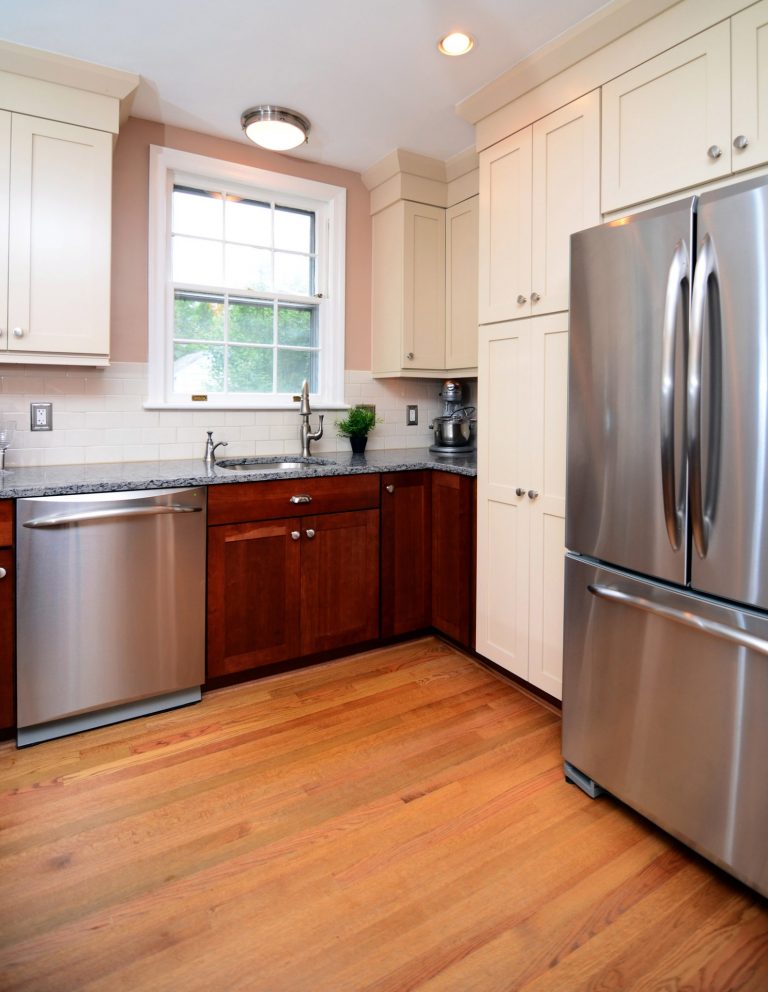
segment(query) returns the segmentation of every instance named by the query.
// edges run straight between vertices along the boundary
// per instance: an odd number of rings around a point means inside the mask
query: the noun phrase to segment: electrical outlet
[[[48,402],[32,402],[30,405],[30,427],[31,431],[52,431],[52,403]]]
[[[406,409],[407,413],[406,424],[408,426],[414,426],[418,425],[418,405],[414,404],[415,405],[407,405]]]

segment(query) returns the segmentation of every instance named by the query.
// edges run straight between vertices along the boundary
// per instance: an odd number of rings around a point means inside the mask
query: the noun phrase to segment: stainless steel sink
[[[215,467],[228,470],[253,473],[258,472],[284,472],[295,471],[316,466],[321,466],[334,464],[332,460],[312,457],[308,458],[257,458],[227,459],[218,460]]]

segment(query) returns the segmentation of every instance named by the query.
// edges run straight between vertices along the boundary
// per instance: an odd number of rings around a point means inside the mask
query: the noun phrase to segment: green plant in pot
[[[345,417],[335,422],[339,436],[349,438],[353,453],[363,453],[366,446],[368,433],[373,429],[377,421],[374,410],[370,407],[365,405],[359,405],[351,408]]]

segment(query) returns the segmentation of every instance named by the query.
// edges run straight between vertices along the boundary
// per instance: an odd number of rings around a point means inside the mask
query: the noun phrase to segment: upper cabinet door
[[[477,323],[478,295],[477,291],[478,219],[478,197],[474,196],[447,209],[445,218],[446,228],[446,331],[445,342],[446,352],[445,363],[446,369],[472,368],[477,366]]]
[[[762,0],[732,18],[732,131],[733,147],[732,154],[733,170],[738,171],[750,168],[768,161],[768,0]]]
[[[532,130],[528,127],[483,151],[479,158],[480,208],[479,229],[479,320],[481,324],[530,315],[531,249]]]
[[[406,202],[405,207],[405,265],[404,269],[403,368],[427,369],[443,369],[445,357],[445,209],[412,202]]]
[[[531,311],[532,315],[567,310],[569,303],[569,259],[571,234],[600,223],[600,93],[595,90],[537,122],[533,127],[533,181],[532,212],[533,234],[532,248]]]
[[[611,81],[603,87],[602,210],[608,212],[728,175],[731,169],[730,81],[730,23],[725,21],[680,44]]]
[[[10,351],[108,355],[109,339],[112,134],[100,131],[13,113],[10,170],[10,228],[8,310]]]
[[[9,208],[10,156],[11,128],[11,114],[5,111],[0,111],[0,351],[7,349],[8,339],[7,306],[7,281],[5,277],[8,262]]]

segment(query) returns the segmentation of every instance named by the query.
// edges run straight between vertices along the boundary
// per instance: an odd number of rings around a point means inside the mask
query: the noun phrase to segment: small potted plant
[[[365,404],[351,407],[346,417],[335,422],[339,436],[349,438],[353,453],[363,453],[367,443],[367,436],[376,424],[376,418],[374,410]]]

